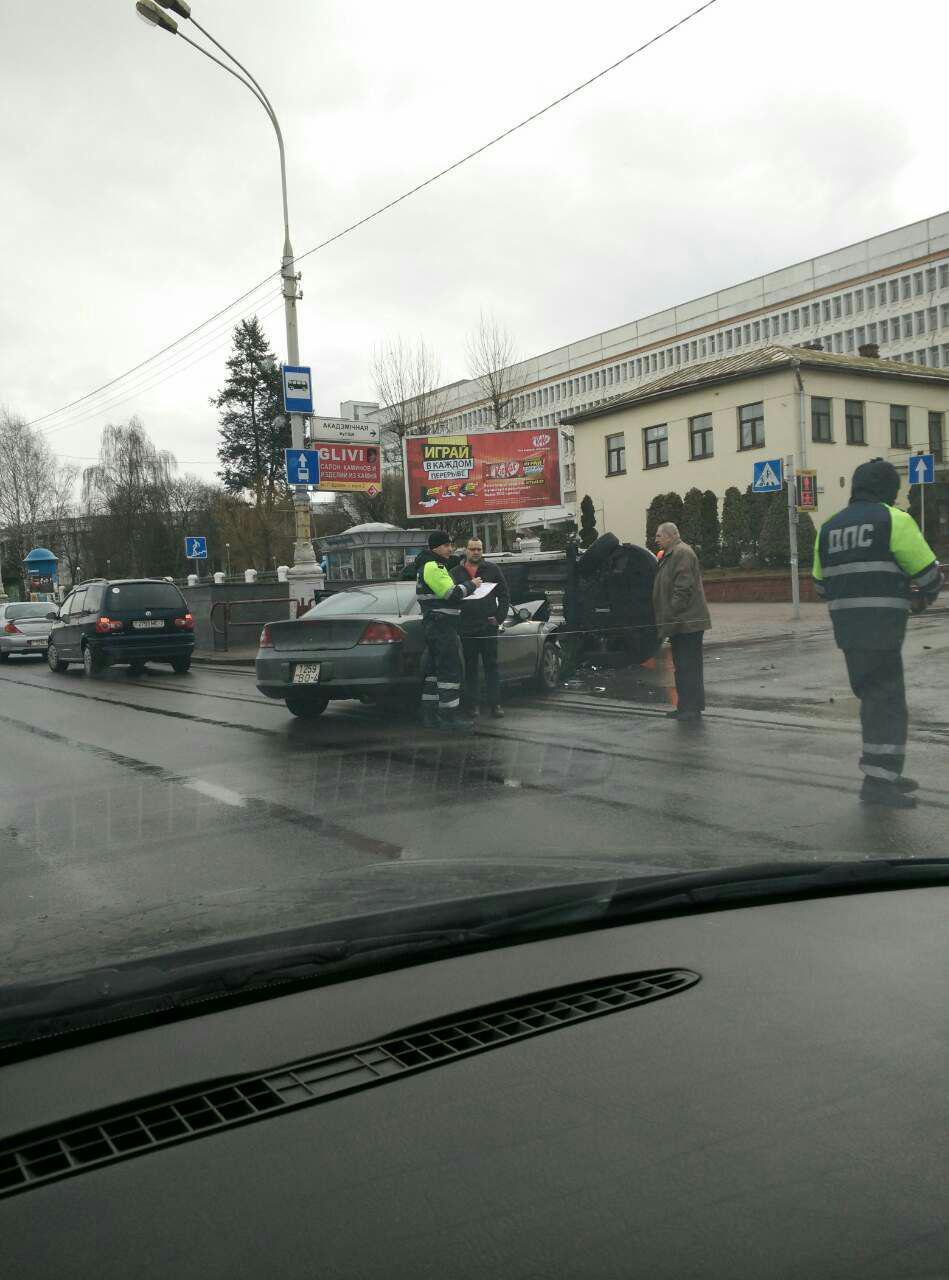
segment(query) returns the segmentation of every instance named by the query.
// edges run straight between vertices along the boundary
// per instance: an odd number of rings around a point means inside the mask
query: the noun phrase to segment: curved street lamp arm
[[[283,136],[275,114],[268,100],[254,78],[234,59],[235,64],[249,77],[249,81],[198,43],[188,37],[179,29],[176,34],[193,48],[197,50],[231,75],[247,88],[264,108],[274,128],[278,144],[281,175],[285,237],[285,257],[292,257],[289,238],[289,223],[285,155]],[[229,57],[228,52],[208,35],[209,39]]]

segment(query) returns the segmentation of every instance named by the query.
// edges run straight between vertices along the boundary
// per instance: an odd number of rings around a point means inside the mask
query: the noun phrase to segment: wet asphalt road
[[[828,639],[724,649],[709,665],[709,715],[697,728],[668,722],[657,705],[620,704],[597,695],[513,696],[503,722],[487,721],[475,737],[444,737],[353,703],[340,704],[308,724],[257,694],[249,671],[196,667],[185,677],[157,667],[136,680],[120,668],[91,681],[78,668],[58,677],[38,663],[7,663],[0,673],[0,981],[74,971],[144,954],[403,903],[538,883],[762,861],[876,855],[934,855],[949,852],[949,679],[933,677],[937,694],[915,711],[909,769],[924,785],[917,811],[893,814],[859,807],[855,708],[840,680],[840,697],[830,704],[825,687],[806,693],[800,683],[823,664],[833,684],[833,650]],[[915,638],[926,655],[948,653],[946,619]]]

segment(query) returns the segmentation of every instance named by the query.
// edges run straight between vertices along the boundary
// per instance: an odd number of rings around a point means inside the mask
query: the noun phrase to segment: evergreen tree
[[[682,498],[677,492],[670,492],[664,496],[664,513],[663,520],[674,524],[681,529],[684,517],[684,503]]]
[[[655,545],[656,531],[665,518],[665,503],[667,495],[657,494],[650,503],[647,509],[646,518],[645,540],[647,548],[653,548]]]
[[[228,373],[224,388],[210,402],[220,410],[220,443],[217,454],[221,464],[220,475],[226,490],[231,493],[252,492],[256,508],[272,508],[285,491],[283,450],[291,446],[290,424],[282,404],[281,372],[258,319],[254,317],[239,323],[234,332],[234,351],[227,361]]]
[[[596,517],[592,498],[587,494],[582,500],[580,506],[580,545],[585,549],[592,545],[597,539],[599,535],[596,526]]]
[[[787,485],[780,494],[769,495],[772,499],[767,511],[759,540],[759,560],[768,567],[788,567],[790,563],[790,543],[787,498]],[[805,573],[809,571],[813,555],[813,549],[817,534],[812,518],[808,512],[796,512],[799,571]]]
[[[749,541],[749,534],[746,515],[746,505],[739,489],[733,485],[726,490],[723,500],[721,522],[721,562],[724,567],[734,567],[740,565],[742,553]]]
[[[701,564],[704,569],[715,567],[720,563],[720,525],[718,511],[718,499],[710,489],[702,493],[701,506],[701,526],[699,543]]]
[[[774,501],[781,502],[781,496],[776,494],[755,494],[749,484],[743,496],[744,522],[747,533],[747,547],[756,560],[761,559],[760,541],[767,516]],[[786,507],[786,495],[783,501]]]
[[[683,511],[681,521],[676,522],[679,526],[680,534],[683,540],[699,553],[700,547],[702,520],[702,491],[694,487],[687,491],[683,503]]]

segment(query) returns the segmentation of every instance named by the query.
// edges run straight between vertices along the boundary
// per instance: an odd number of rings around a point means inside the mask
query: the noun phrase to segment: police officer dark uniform
[[[427,726],[461,730],[471,725],[459,716],[463,667],[459,630],[462,600],[475,591],[481,580],[462,575],[462,581],[456,581],[449,569],[451,542],[447,532],[437,529],[428,538],[429,551],[416,559],[416,595],[421,609],[426,647],[426,670],[422,698],[422,720]]]
[[[909,610],[920,611],[936,599],[943,581],[936,559],[910,514],[893,506],[900,487],[900,475],[892,465],[879,457],[856,467],[849,505],[822,525],[814,550],[813,576],[818,594],[828,601],[836,643],[843,650],[852,690],[860,700],[862,735],[862,802],[897,808],[914,808],[916,801],[910,794],[919,784],[903,775],[908,720],[901,653]]]

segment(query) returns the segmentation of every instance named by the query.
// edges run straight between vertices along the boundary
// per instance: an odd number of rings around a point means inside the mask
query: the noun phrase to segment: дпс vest
[[[909,513],[879,501],[857,499],[822,526],[814,550],[813,576],[818,593],[827,599],[837,645],[843,649],[884,650],[900,648],[905,635],[911,585],[916,585],[924,596],[935,598],[941,584],[941,575],[932,552]]]

